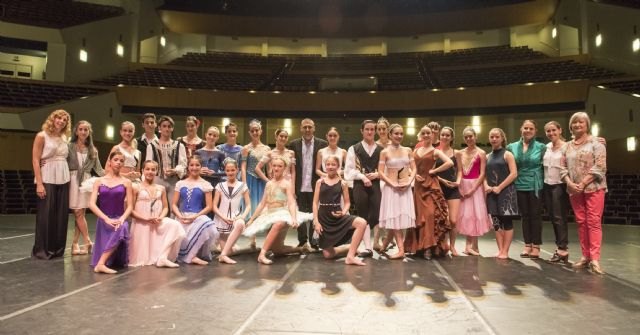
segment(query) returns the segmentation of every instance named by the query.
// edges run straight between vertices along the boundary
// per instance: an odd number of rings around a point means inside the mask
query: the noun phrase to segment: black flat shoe
[[[558,263],[562,262],[564,263],[568,263],[569,255],[570,254],[563,255],[559,255],[556,251],[552,256],[548,261],[548,262],[553,263]]]
[[[425,250],[423,254],[423,258],[426,260],[431,260],[433,256],[431,249],[426,249],[428,250]]]
[[[367,250],[358,253],[357,256],[361,258],[369,258],[373,257],[373,251],[370,249],[365,249]]]

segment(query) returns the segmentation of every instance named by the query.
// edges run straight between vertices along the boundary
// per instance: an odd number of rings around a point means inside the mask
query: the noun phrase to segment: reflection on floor
[[[36,261],[28,258],[33,239],[33,216],[2,216],[0,220],[0,270],[2,301],[0,308],[0,334],[99,334],[104,333],[155,334],[160,333],[193,334],[434,334],[459,334],[468,333],[491,334],[578,334],[637,334],[640,330],[640,227],[605,225],[602,266],[608,274],[601,276],[593,275],[586,270],[574,271],[567,265],[556,265],[517,257],[523,243],[515,241],[511,251],[511,259],[503,262],[492,257],[496,250],[492,233],[480,239],[481,257],[465,256],[427,261],[419,258],[391,261],[377,255],[363,267],[345,266],[342,261],[326,261],[318,254],[277,258],[271,267],[256,263],[256,254],[245,254],[234,257],[239,263],[234,266],[215,263],[208,266],[183,265],[177,269],[160,269],[153,267],[130,268],[115,275],[94,274],[89,267],[89,256],[70,256],[51,261]],[[554,249],[552,230],[546,225],[542,258],[549,258]],[[572,260],[579,259],[577,243],[571,243]],[[575,227],[571,226],[571,242],[576,241]],[[249,241],[240,239],[239,247],[246,248]],[[288,238],[292,244],[296,239],[293,230]],[[464,240],[457,242],[458,250],[463,250]]]

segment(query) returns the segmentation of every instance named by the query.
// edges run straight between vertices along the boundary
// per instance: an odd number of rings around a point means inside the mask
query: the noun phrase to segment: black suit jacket
[[[302,157],[302,152],[303,140],[301,137],[290,142],[288,148],[294,151],[295,155],[296,163],[295,170],[296,168],[296,176],[295,185],[296,195],[300,195],[300,189],[302,185],[302,164],[303,166]],[[311,186],[313,191],[316,181],[318,180],[318,176],[315,172],[315,167],[316,163],[317,153],[320,149],[328,146],[327,141],[316,137],[314,137],[314,144],[312,162],[312,179]]]

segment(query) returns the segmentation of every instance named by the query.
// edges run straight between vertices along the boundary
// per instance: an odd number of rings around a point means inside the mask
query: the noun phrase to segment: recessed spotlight
[[[254,90],[249,90],[249,93],[254,94],[257,92]]]
[[[606,89],[606,87],[602,85],[597,85],[598,88],[602,89]]]
[[[369,91],[370,94],[373,94],[378,93],[374,90]]]
[[[465,87],[461,87],[463,86],[459,87],[458,86],[457,90],[465,90]]]
[[[314,95],[312,94],[316,94],[316,91],[312,91],[314,90],[310,91],[307,93]]]
[[[634,93],[633,92],[632,96],[640,98],[640,94]]]
[[[117,85],[117,87],[124,87],[125,85],[120,83],[120,84]]]
[[[160,90],[164,90],[167,89],[163,86],[160,86],[159,88]]]
[[[436,88],[431,89],[432,92],[437,92],[441,90],[437,88]]]
[[[531,86],[535,84],[532,82],[528,82],[523,85],[527,86]]]
[[[273,91],[274,94],[278,94],[282,93],[278,90]]]
[[[560,80],[556,80],[554,81],[552,82],[556,84],[560,83]]]

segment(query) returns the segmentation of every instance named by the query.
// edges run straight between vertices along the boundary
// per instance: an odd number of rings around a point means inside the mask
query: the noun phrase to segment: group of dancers
[[[168,116],[143,115],[144,134],[135,139],[135,125],[125,120],[120,127],[121,142],[112,148],[104,170],[93,145],[91,123],[79,120],[72,131],[69,113],[59,109],[50,114],[34,140],[33,165],[38,198],[33,258],[48,259],[64,255],[69,207],[74,212],[75,228],[71,254],[93,253],[91,264],[95,272],[112,273],[125,266],[179,267],[179,263],[205,265],[213,260],[212,250],[219,250],[218,262],[233,264],[234,246],[240,235],[248,236],[254,249],[256,234],[267,233],[256,261],[266,265],[273,263],[273,255],[307,253],[320,248],[325,259],[345,256],[345,264],[365,265],[364,258],[373,256],[374,251],[391,259],[402,259],[408,254],[426,258],[459,255],[455,247],[456,234],[466,235],[464,255],[479,256],[478,237],[494,229],[498,250],[496,259],[507,259],[513,236],[513,219],[520,219],[525,246],[519,257],[539,259],[542,240],[542,205],[543,199],[554,229],[557,248],[549,262],[568,262],[567,203],[571,204],[577,223],[582,257],[572,266],[603,273],[600,263],[601,223],[606,187],[606,150],[602,139],[590,135],[590,119],[584,111],[573,114],[568,125],[573,139],[564,141],[561,124],[551,120],[543,127],[549,142],[545,144],[536,139],[537,125],[532,119],[522,122],[520,140],[509,144],[502,128],[490,129],[488,137],[492,152],[487,153],[476,146],[477,134],[471,126],[462,131],[464,146],[459,150],[454,149],[454,129],[431,122],[420,129],[416,148],[403,147],[403,127],[383,118],[361,122],[362,140],[345,150],[338,147],[340,133],[332,126],[323,140],[315,136],[314,120],[303,119],[300,126],[301,138],[289,142],[289,133],[281,128],[275,132],[276,148],[261,144],[262,126],[256,119],[248,123],[250,144],[237,145],[237,126],[231,122],[223,128],[227,142],[217,145],[221,130],[214,126],[207,128],[204,140],[196,135],[201,122],[192,116],[186,118],[186,135],[174,140],[174,121]],[[84,212],[88,207],[98,217],[94,242],[89,235]],[[289,228],[298,229],[298,246],[284,245]],[[84,247],[78,244],[80,236],[85,240]]]

